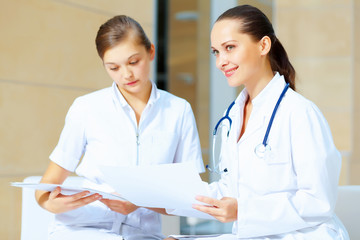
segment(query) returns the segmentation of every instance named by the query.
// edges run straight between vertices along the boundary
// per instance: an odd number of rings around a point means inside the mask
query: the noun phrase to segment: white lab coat
[[[203,167],[199,140],[194,115],[188,102],[167,92],[157,89],[156,85],[152,83],[152,91],[148,102],[143,112],[138,126],[134,112],[119,91],[114,82],[113,86],[80,97],[75,100],[67,115],[65,125],[57,145],[50,157],[53,162],[70,171],[75,171],[78,175],[83,177],[93,184],[107,185],[98,166],[123,166],[150,165],[191,161],[195,163],[200,173],[203,171]],[[98,201],[72,211],[56,215],[56,220],[50,232],[51,239],[78,239],[76,233],[81,234],[88,239],[106,239],[92,233],[93,229],[99,230],[100,234],[106,235],[110,239],[121,239],[121,235],[128,239],[161,239],[163,236],[161,232],[161,219],[159,214],[144,208],[140,208],[128,215],[124,215],[112,211],[101,202]]]
[[[318,108],[311,102],[291,89],[287,91],[278,109],[268,139],[268,143],[272,151],[262,159],[257,157],[254,150],[256,146],[262,142],[274,107],[285,85],[284,78],[277,73],[271,81],[252,102],[253,108],[246,130],[239,142],[237,142],[243,119],[243,108],[248,95],[245,89],[241,92],[229,114],[233,122],[228,139],[224,130],[222,134],[221,163],[220,169],[228,168],[228,173],[223,173],[220,181],[210,184],[210,191],[212,196],[219,199],[225,196],[234,197],[238,202],[238,218],[233,227],[233,233],[240,239],[345,239],[349,239],[346,230],[334,213],[334,208],[336,203],[338,182],[341,165],[341,157],[333,142],[328,124]]]

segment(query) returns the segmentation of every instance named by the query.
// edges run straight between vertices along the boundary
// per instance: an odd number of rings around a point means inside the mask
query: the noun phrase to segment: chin
[[[238,83],[240,82],[234,80],[228,79],[228,85],[231,87],[238,87],[242,85],[242,83]]]

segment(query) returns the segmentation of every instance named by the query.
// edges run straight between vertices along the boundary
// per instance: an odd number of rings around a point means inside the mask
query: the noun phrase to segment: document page
[[[76,186],[62,185],[56,184],[36,183],[35,183],[13,182],[12,181],[11,186],[12,186],[24,188],[31,188],[39,190],[49,191],[50,192],[54,190],[58,185],[61,189],[61,193],[65,195],[70,195],[85,191],[89,191],[91,195],[97,193],[103,196],[103,198],[106,198],[114,200],[125,200],[126,202],[126,199],[112,193],[107,192],[92,188],[80,186]]]
[[[195,211],[201,215],[201,212],[193,209],[191,204],[203,204],[195,200],[196,195],[201,195],[208,196],[206,185],[203,183],[197,170],[193,163],[174,163],[170,164],[166,164],[142,166],[124,167],[99,167],[107,184],[114,188],[116,192],[126,199],[139,206],[148,207],[174,209],[182,209],[188,212]],[[211,217],[206,214],[202,214],[207,215],[209,219]]]

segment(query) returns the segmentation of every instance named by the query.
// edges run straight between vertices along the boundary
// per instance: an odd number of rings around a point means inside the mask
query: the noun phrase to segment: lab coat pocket
[[[292,175],[292,166],[289,155],[285,153],[277,151],[273,149],[267,154],[262,158],[256,157],[256,161],[252,164],[254,170],[250,171],[252,174],[251,180],[252,180],[254,184],[253,186],[257,192],[264,194],[271,192],[276,192],[281,191],[288,188],[291,184],[293,180]]]
[[[264,156],[263,159],[268,165],[279,164],[285,164],[289,162],[290,161],[290,157],[287,156],[282,153],[283,154],[279,154],[278,148],[271,148],[270,150],[266,151]]]

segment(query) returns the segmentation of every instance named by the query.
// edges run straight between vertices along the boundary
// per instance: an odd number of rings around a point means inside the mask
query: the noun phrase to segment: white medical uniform
[[[57,145],[50,157],[53,162],[70,171],[75,171],[79,176],[83,176],[90,182],[106,186],[98,166],[128,166],[161,164],[190,161],[195,162],[200,173],[204,170],[202,161],[200,144],[193,112],[188,102],[169,93],[158,89],[153,82],[150,97],[137,126],[135,113],[126,101],[114,83],[112,87],[106,88],[86,95],[76,99],[70,108],[66,118],[65,125]],[[78,235],[88,239],[122,239],[122,235],[126,240],[137,239],[160,239],[164,237],[161,232],[161,219],[159,214],[144,208],[140,208],[128,215],[123,215],[112,211],[101,202],[97,201],[86,206],[61,214],[56,215],[53,228],[50,232],[50,239],[79,239]]]
[[[306,239],[310,240],[349,239],[346,230],[334,213],[341,162],[341,157],[334,144],[328,124],[318,108],[311,102],[289,88],[280,105],[275,116],[268,138],[268,145],[272,148],[270,152],[260,159],[255,153],[255,147],[262,142],[272,113],[278,99],[286,84],[283,76],[277,73],[271,81],[252,101],[253,108],[246,129],[239,142],[237,141],[242,126],[244,106],[248,96],[246,89],[241,92],[229,114],[233,121],[231,130],[228,139],[224,127],[222,133],[221,164],[220,169],[228,168],[228,173],[223,173],[221,180],[210,185],[211,195],[219,199],[225,196],[234,197],[238,202],[238,217],[233,228],[233,233],[239,239]]]

